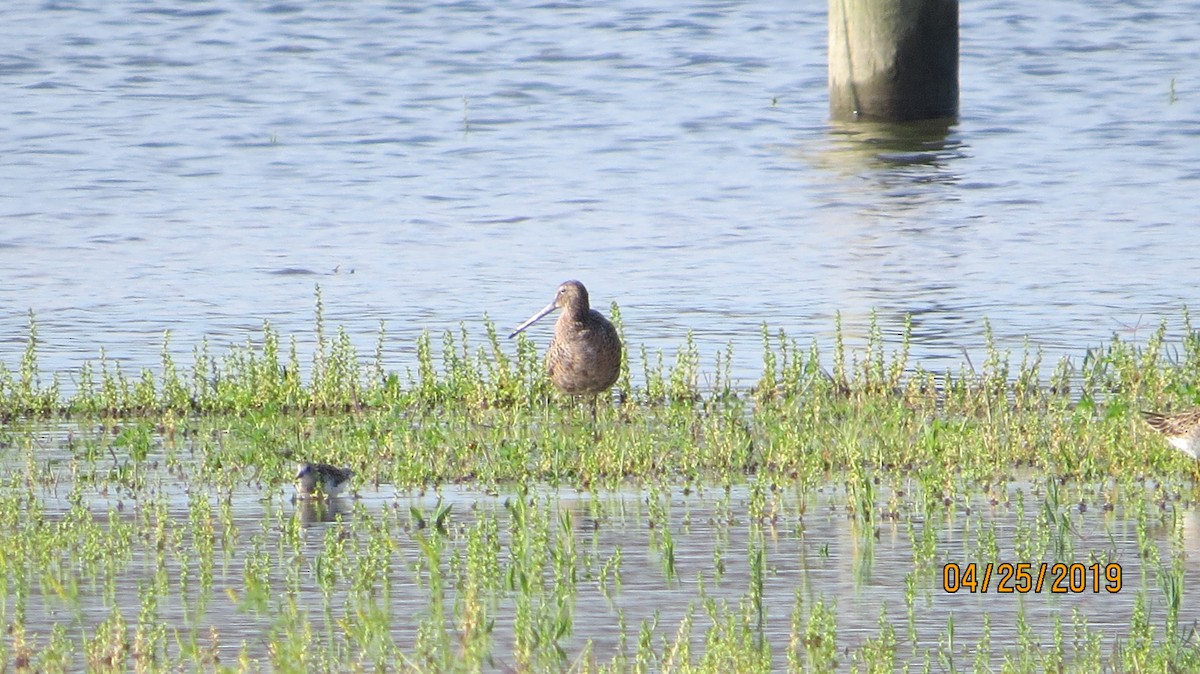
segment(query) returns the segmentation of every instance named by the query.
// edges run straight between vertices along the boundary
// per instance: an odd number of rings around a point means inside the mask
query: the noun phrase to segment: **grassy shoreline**
[[[714,370],[703,370],[690,335],[669,366],[661,354],[629,353],[610,404],[602,404],[594,429],[576,401],[557,395],[544,378],[538,347],[525,337],[503,345],[493,325],[485,320],[486,344],[469,345],[466,330],[442,335],[439,363],[429,334],[418,339],[416,371],[390,372],[380,356],[386,335],[381,325],[375,357],[361,358],[343,329],[326,334],[318,295],[315,351],[303,362],[295,344],[265,324],[260,335],[215,356],[206,342],[196,346],[190,367],[174,362],[167,333],[159,369],[128,373],[105,355],[71,373],[43,374],[38,366],[38,331],[32,315],[26,348],[16,368],[0,362],[0,419],[10,427],[40,420],[122,427],[134,458],[147,452],[146,436],[203,433],[208,425],[227,426],[232,435],[249,435],[265,452],[243,458],[273,469],[276,456],[302,456],[317,447],[330,448],[322,459],[348,462],[374,482],[413,485],[446,481],[614,483],[628,479],[727,480],[754,474],[784,481],[814,481],[835,472],[900,473],[948,470],[990,480],[1023,465],[1066,479],[1185,473],[1188,464],[1139,421],[1139,409],[1174,409],[1195,403],[1200,387],[1200,342],[1184,317],[1186,340],[1168,357],[1165,323],[1141,346],[1114,338],[1106,347],[1061,360],[1047,378],[1038,353],[1023,353],[1019,365],[990,346],[981,367],[936,373],[910,367],[908,334],[888,346],[873,321],[864,351],[847,351],[837,330],[832,350],[832,370],[825,370],[817,343],[804,348],[794,339],[763,327],[763,371],[753,387],[735,388],[727,370],[733,353],[718,355]],[[62,379],[70,377],[73,393],[63,394]],[[634,385],[630,368],[641,369]]]
[[[874,326],[864,350],[848,350],[835,338],[828,370],[819,348],[763,328],[763,372],[754,387],[732,385],[727,352],[706,372],[689,337],[668,366],[662,356],[636,351],[593,426],[590,410],[550,389],[534,342],[502,343],[489,323],[483,345],[467,344],[466,331],[419,339],[414,370],[390,372],[380,356],[361,358],[342,329],[327,336],[318,303],[315,352],[307,358],[267,324],[255,339],[216,356],[202,343],[187,367],[173,361],[167,337],[160,368],[128,374],[106,357],[73,373],[41,373],[35,321],[19,365],[0,364],[0,458],[10,470],[0,486],[0,521],[11,542],[0,550],[0,661],[16,671],[331,671],[897,671],[1181,671],[1200,666],[1195,630],[1184,621],[1187,562],[1200,540],[1193,465],[1141,422],[1137,411],[1191,405],[1200,375],[1200,341],[1190,335],[1172,352],[1163,326],[1142,345],[1118,340],[1058,364],[1047,378],[1037,354],[1023,354],[1018,365],[992,348],[980,368],[933,374],[908,365],[908,337],[888,345]],[[981,608],[938,587],[944,564],[977,562],[1124,563],[1129,583],[1125,595],[1058,618],[1052,596]],[[288,497],[298,458],[353,467],[356,496],[328,506],[291,503]],[[867,621],[843,608],[873,585],[887,597]],[[629,587],[651,588],[665,605],[645,607]]]

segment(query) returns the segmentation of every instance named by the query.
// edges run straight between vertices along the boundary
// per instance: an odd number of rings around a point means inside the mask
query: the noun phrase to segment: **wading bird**
[[[328,464],[307,462],[300,464],[296,477],[298,484],[298,493],[301,499],[311,498],[318,492],[329,498],[336,497],[340,491],[354,474],[349,468],[339,468]]]
[[[596,310],[590,308],[588,292],[582,283],[572,280],[560,285],[553,301],[519,326],[508,337],[514,337],[540,319],[557,309],[562,310],[555,324],[554,334],[546,353],[546,370],[550,380],[556,388],[566,394],[592,396],[593,420],[595,416],[595,396],[611,388],[619,377],[622,354],[621,342],[615,327]]]
[[[1171,445],[1189,455],[1192,459],[1196,459],[1200,449],[1200,407],[1173,414],[1162,414],[1154,412],[1143,411],[1142,413],[1147,423],[1154,429],[1164,435]]]

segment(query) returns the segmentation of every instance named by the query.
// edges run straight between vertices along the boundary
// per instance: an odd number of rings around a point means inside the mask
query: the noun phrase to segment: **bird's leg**
[[[594,394],[590,395],[591,409],[592,425],[594,440],[598,442],[600,438],[600,434],[597,422],[597,411],[599,394]]]

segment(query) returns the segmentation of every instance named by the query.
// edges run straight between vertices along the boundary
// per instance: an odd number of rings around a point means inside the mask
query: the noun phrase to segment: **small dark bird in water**
[[[550,381],[563,393],[574,395],[593,395],[601,393],[612,387],[620,373],[622,353],[621,341],[614,326],[596,310],[590,308],[588,292],[582,283],[573,279],[560,285],[553,301],[518,327],[509,337],[512,338],[543,317],[557,309],[563,310],[556,321],[554,335],[546,353],[546,368]]]
[[[298,484],[298,493],[301,498],[311,498],[318,492],[329,498],[335,498],[353,475],[353,471],[348,468],[339,468],[328,464],[307,462],[300,464],[296,477]]]
[[[1142,413],[1148,425],[1165,436],[1170,444],[1188,455],[1193,459],[1197,459],[1200,452],[1200,406],[1175,414],[1166,414],[1144,411]]]

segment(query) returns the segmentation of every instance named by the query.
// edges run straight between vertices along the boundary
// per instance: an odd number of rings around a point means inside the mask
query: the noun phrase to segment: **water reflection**
[[[843,333],[856,348],[867,339],[872,313],[876,314],[884,339],[894,343],[911,320],[913,343],[921,345],[916,354],[927,368],[953,367],[961,361],[962,345],[975,342],[987,310],[966,290],[971,285],[970,254],[973,229],[970,220],[956,220],[945,216],[958,198],[960,162],[968,157],[967,147],[953,120],[934,120],[908,123],[830,122],[818,150],[805,160],[822,173],[829,200],[851,208],[825,214],[821,243],[829,273],[821,280],[833,306],[841,308]]]
[[[316,524],[332,522],[347,514],[350,509],[348,505],[344,503],[342,497],[318,498],[296,499],[296,515],[303,526],[310,526]]]
[[[927,334],[978,344],[971,333],[955,332],[954,314],[991,317],[1001,337],[1031,334],[1055,347],[1105,339],[1113,319],[1132,324],[1145,309],[1174,316],[1198,281],[1190,243],[1200,151],[1186,88],[1168,98],[1170,84],[1197,51],[1191,1],[1147,15],[1130,6],[1064,5],[1059,22],[1037,24],[1038,4],[986,1],[963,7],[962,114],[959,125],[828,123],[824,6],[777,3],[648,11],[624,2],[500,10],[472,0],[405,9],[383,4],[313,2],[260,10],[232,5],[212,14],[146,13],[140,2],[114,0],[105,13],[75,11],[64,5],[8,2],[0,11],[10,46],[0,65],[19,124],[9,124],[0,208],[12,226],[0,233],[2,333],[11,370],[19,358],[31,308],[39,321],[41,371],[66,374],[104,351],[130,370],[160,365],[165,329],[180,360],[207,336],[215,349],[251,338],[264,319],[310,346],[313,286],[320,280],[331,325],[344,325],[361,353],[372,353],[380,319],[390,328],[381,352],[389,370],[410,367],[416,337],[475,325],[481,313],[518,319],[524,305],[512,288],[536,288],[577,276],[627,307],[631,344],[673,352],[691,328],[705,357],[733,342],[735,379],[753,382],[760,370],[758,326],[764,321],[802,337],[829,334],[835,310],[860,317],[873,308],[929,310],[945,322]],[[917,339],[912,353],[941,357],[936,344]],[[1127,45],[1120,53],[1078,45]]]
[[[821,167],[838,171],[843,175],[857,175],[865,168],[880,170],[881,184],[891,184],[887,178],[908,179],[918,183],[954,184],[960,177],[948,170],[950,163],[965,156],[965,144],[955,133],[958,124],[953,120],[927,120],[915,122],[898,123],[829,121],[829,147],[822,157]],[[935,170],[925,172],[908,170],[914,167],[925,167]]]

